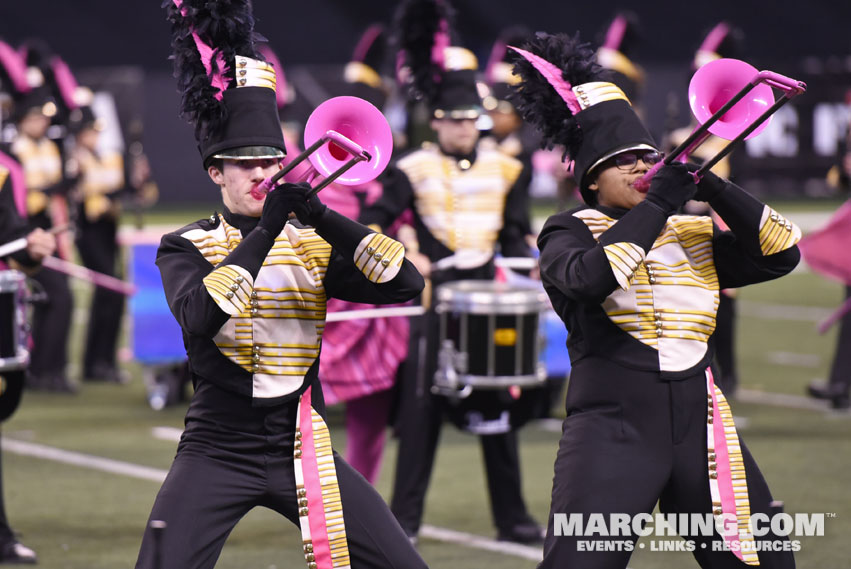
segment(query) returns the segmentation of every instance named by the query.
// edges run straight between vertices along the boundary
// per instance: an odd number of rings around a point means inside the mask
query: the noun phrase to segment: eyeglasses
[[[618,154],[612,158],[615,166],[621,170],[632,170],[635,166],[640,158],[646,166],[652,167],[663,159],[663,154],[657,151],[646,151],[642,153],[634,152],[626,152]]]

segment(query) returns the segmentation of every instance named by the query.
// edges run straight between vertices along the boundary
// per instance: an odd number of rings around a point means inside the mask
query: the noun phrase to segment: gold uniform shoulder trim
[[[237,265],[224,265],[215,269],[204,278],[203,282],[208,292],[222,310],[230,316],[234,316],[243,312],[250,301],[253,284],[253,278],[247,270]]]
[[[602,247],[605,253],[613,273],[619,285],[622,290],[628,290],[631,285],[635,273],[639,266],[644,260],[646,253],[643,249],[634,243],[626,242],[619,242]]]
[[[390,281],[398,274],[404,259],[405,250],[401,243],[379,233],[371,233],[363,238],[356,248],[353,259],[356,266],[371,282],[382,283]]]
[[[790,248],[796,244],[801,238],[801,231],[799,227],[787,219],[783,218],[778,212],[766,205],[764,207],[760,223],[759,234],[759,240],[762,253],[766,256],[780,252]]]

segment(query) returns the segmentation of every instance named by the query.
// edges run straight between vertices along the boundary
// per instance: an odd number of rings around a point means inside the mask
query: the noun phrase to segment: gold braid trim
[[[759,232],[759,242],[762,253],[766,256],[783,251],[795,245],[801,238],[801,229],[787,219],[784,218],[769,206],[765,206],[762,215]]]
[[[215,269],[204,278],[203,282],[208,292],[222,310],[230,316],[235,316],[243,312],[250,301],[251,292],[253,288],[253,278],[247,270],[236,265],[224,265]]]
[[[371,282],[382,283],[392,280],[398,273],[404,260],[405,249],[402,244],[380,233],[371,233],[364,237],[356,248],[353,261],[356,266]]]

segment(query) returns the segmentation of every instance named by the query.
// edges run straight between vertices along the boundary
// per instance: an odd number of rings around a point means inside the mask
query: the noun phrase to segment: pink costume
[[[345,459],[371,483],[375,483],[379,474],[385,438],[385,428],[392,401],[391,387],[395,384],[397,370],[407,353],[409,323],[406,317],[359,319],[327,323],[323,336],[319,375],[327,404],[346,402],[346,423],[347,441]],[[365,192],[367,204],[375,201],[382,191],[379,183],[373,182],[356,188],[333,184],[322,190],[321,199],[329,207],[350,218],[357,219],[360,208],[356,192]],[[327,313],[370,308],[374,306],[329,299],[327,305]]]

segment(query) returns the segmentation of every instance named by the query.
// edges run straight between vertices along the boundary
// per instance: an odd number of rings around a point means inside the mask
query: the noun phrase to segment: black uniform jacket
[[[443,152],[434,143],[426,143],[421,147],[402,155],[387,169],[382,178],[384,190],[380,199],[362,212],[359,220],[364,224],[387,228],[408,208],[413,212],[420,252],[434,262],[463,249],[474,249],[493,252],[497,246],[505,257],[528,257],[530,253],[525,240],[529,225],[528,188],[531,173],[520,161],[494,148],[483,147],[482,143],[469,155],[450,155]]]
[[[296,397],[317,380],[326,298],[333,297],[348,301],[375,304],[400,303],[419,295],[424,285],[422,277],[404,257],[404,248],[398,243],[328,209],[317,229],[301,225],[292,219],[274,241],[264,229],[256,227],[258,219],[225,212],[194,223],[164,236],[156,257],[169,307],[183,330],[184,341],[195,380],[205,379],[228,391],[252,397],[254,406],[273,405]]]
[[[27,235],[29,231],[26,221],[19,215],[14,198],[10,171],[4,167],[0,165],[0,245]],[[21,250],[8,256],[23,265],[29,267],[37,265],[25,250]]]
[[[573,363],[589,356],[607,358],[627,368],[661,372],[662,377],[673,379],[686,377],[707,366],[712,357],[711,338],[715,325],[719,290],[773,279],[791,271],[800,259],[797,245],[800,229],[732,183],[709,203],[731,229],[722,231],[709,217],[679,215],[667,216],[651,204],[644,201],[630,210],[584,206],[549,217],[539,237],[541,277],[554,307],[569,331],[567,346]]]

